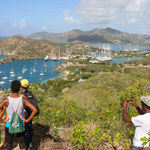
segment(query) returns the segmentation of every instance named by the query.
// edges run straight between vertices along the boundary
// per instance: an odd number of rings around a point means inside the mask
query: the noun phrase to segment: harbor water
[[[5,64],[1,64],[0,67],[0,89],[3,89],[10,88],[11,81],[14,80],[20,80],[23,78],[24,78],[28,79],[30,83],[41,82],[45,82],[45,81],[54,79],[63,75],[62,73],[54,72],[52,70],[61,63],[65,61],[63,60],[55,61],[49,60],[45,62],[42,58],[40,59],[34,59],[20,60],[16,60]],[[4,57],[6,57],[1,55],[0,58]]]

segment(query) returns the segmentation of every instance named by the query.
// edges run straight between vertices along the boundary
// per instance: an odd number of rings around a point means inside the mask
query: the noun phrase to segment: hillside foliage
[[[128,140],[133,138],[134,130],[134,125],[123,122],[122,111],[122,107],[121,105],[124,99],[131,98],[135,99],[140,106],[140,97],[143,95],[150,95],[150,76],[149,69],[127,69],[124,73],[120,72],[118,65],[103,64],[102,66],[100,65],[91,66],[79,67],[72,67],[69,69],[71,73],[66,77],[59,78],[52,81],[48,81],[44,83],[36,83],[32,84],[31,89],[36,96],[39,102],[40,110],[40,115],[34,120],[37,122],[54,127],[73,128],[73,132],[70,137],[70,141],[72,144],[73,149],[91,149],[102,144],[103,143],[107,142],[112,144],[114,141],[121,144],[124,140]],[[130,104],[128,107],[128,114],[131,116],[136,116],[137,112],[135,108]],[[125,148],[130,146],[129,142],[124,142],[123,147]],[[90,129],[89,126],[91,124],[95,125],[94,129]],[[80,82],[78,80],[82,78],[84,81]],[[67,91],[63,91],[67,88]]]

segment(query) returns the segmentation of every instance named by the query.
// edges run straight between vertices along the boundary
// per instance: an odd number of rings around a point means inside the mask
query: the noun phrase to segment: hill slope
[[[71,44],[67,45],[62,45],[60,46],[59,44],[53,43],[47,40],[37,40],[21,37],[13,36],[15,37],[4,38],[6,39],[0,39],[0,54],[6,54],[11,55],[16,59],[36,58],[46,57],[44,56],[48,55],[50,57],[52,57],[52,51],[54,56],[58,57],[59,49],[59,45],[60,47],[60,53],[61,57],[67,56],[66,55],[66,51],[70,51],[67,53],[71,54],[73,52],[81,51],[86,51],[87,49],[86,45],[82,43]]]
[[[76,41],[92,43],[106,43],[123,44],[150,44],[150,37],[149,35],[133,34],[125,32],[123,32],[111,28],[99,29],[100,28],[89,31],[84,31],[76,29],[74,30],[68,31],[70,32],[55,34],[56,33],[41,32],[35,33],[27,37],[34,39],[46,39],[55,42],[76,42]]]

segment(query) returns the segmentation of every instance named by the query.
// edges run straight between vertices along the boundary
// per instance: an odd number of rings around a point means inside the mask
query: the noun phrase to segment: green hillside
[[[91,147],[97,147],[97,149],[102,146],[103,146],[108,142],[113,148],[117,142],[119,147],[120,143],[124,149],[131,146],[131,139],[133,138],[134,130],[133,125],[125,123],[122,116],[122,109],[121,104],[124,99],[128,98],[132,98],[136,100],[139,105],[140,103],[140,97],[143,95],[150,95],[150,77],[149,69],[131,69],[123,73],[117,72],[116,68],[113,73],[110,67],[110,73],[108,69],[99,74],[95,73],[90,75],[85,81],[79,82],[78,81],[82,74],[71,73],[67,79],[62,77],[53,81],[49,81],[45,83],[37,84],[37,83],[32,85],[32,89],[38,99],[40,104],[41,110],[40,116],[34,121],[36,121],[42,124],[48,125],[59,128],[71,128],[70,136],[69,141],[74,149],[82,149],[86,147],[89,149],[94,149]],[[128,111],[129,115],[133,116],[137,115],[135,108],[129,105]],[[91,124],[95,127],[91,129],[90,126]],[[108,68],[108,63],[104,68]],[[84,72],[84,74],[88,74],[88,72]],[[63,89],[67,89],[65,93]],[[146,76],[143,75],[143,71]],[[79,78],[75,78],[76,75]]]
[[[122,68],[128,64],[123,64],[119,65],[106,62],[99,64],[88,64],[89,62],[85,61],[83,66],[70,66],[64,69],[70,73],[68,74],[64,74],[64,77],[58,78],[54,80],[50,80],[44,83],[35,83],[30,86],[31,91],[32,90],[39,102],[40,111],[40,115],[34,119],[34,122],[38,123],[42,125],[50,126],[51,134],[55,140],[67,145],[74,150],[87,150],[130,149],[134,133],[134,126],[123,121],[122,111],[122,107],[121,105],[124,99],[131,98],[135,99],[140,106],[140,97],[144,95],[150,95],[150,70],[149,65],[144,65],[144,67],[133,65],[139,61],[139,60],[132,62],[133,68],[125,68],[123,72]],[[131,105],[129,105],[128,110],[128,115],[132,116],[136,116],[137,112],[135,108]],[[145,61],[150,61],[146,58],[141,60],[142,65]],[[45,141],[47,139],[44,137]]]

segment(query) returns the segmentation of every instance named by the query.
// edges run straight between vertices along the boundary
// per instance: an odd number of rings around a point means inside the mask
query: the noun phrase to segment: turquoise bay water
[[[123,63],[127,61],[128,61],[132,60],[130,61],[135,60],[142,59],[144,57],[123,57],[119,58],[114,58],[110,61],[117,64]]]
[[[4,39],[6,37],[0,37],[0,39]]]
[[[55,61],[50,60],[45,62],[44,59],[40,58],[42,59],[33,59],[21,60],[17,60],[4,64],[0,65],[0,89],[3,89],[10,88],[11,81],[14,80],[21,80],[21,77],[24,78],[28,79],[30,83],[40,82],[44,82],[48,80],[52,80],[63,75],[62,73],[54,72],[52,70],[61,63],[65,60]],[[124,57],[120,58],[113,58],[111,62],[119,64],[120,63],[122,63],[126,61],[133,60],[141,59],[143,57]],[[0,59],[1,59],[8,56],[6,55],[0,55]],[[14,75],[13,77],[11,72],[14,72],[15,76]],[[44,74],[43,76],[40,75],[42,71],[43,75]]]
[[[59,77],[63,75],[62,73],[54,72],[52,72],[53,69],[65,60],[55,61],[50,60],[46,62],[42,59],[29,59],[27,60],[17,60],[4,64],[0,65],[0,83],[1,87],[0,89],[10,88],[11,79],[12,80],[20,80],[22,79],[18,77],[20,77],[28,79],[30,83],[40,82],[44,82],[48,80],[51,80],[55,78]],[[14,72],[15,76],[13,76],[11,72]],[[41,71],[44,75],[42,76],[40,75]],[[2,83],[2,81],[4,82],[6,83]]]
[[[150,50],[150,46],[146,46],[132,45],[127,44],[129,45],[121,45],[109,44],[109,46],[111,46],[112,51],[122,51],[128,49],[129,51],[132,50],[136,50],[134,51],[139,50]],[[104,45],[102,44],[88,44],[88,45],[99,48],[102,48],[105,44]]]
[[[0,59],[5,58],[3,57],[8,57],[8,55],[0,55]]]

